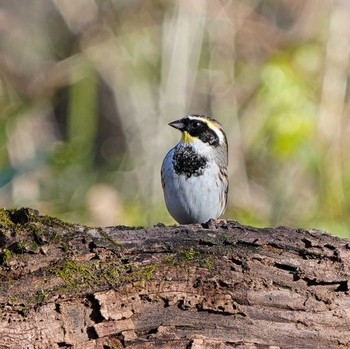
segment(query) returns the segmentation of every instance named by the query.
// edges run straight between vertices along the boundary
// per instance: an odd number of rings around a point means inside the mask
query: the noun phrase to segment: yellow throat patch
[[[183,131],[182,134],[182,141],[185,143],[193,143],[194,139],[195,138],[191,136],[187,131]]]

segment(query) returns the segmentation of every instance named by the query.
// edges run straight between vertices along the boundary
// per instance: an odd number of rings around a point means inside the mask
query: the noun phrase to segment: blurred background
[[[180,138],[180,134],[166,124],[189,113],[203,113],[213,116],[223,124],[229,140],[230,186],[228,207],[225,217],[235,219],[244,224],[267,226],[285,225],[308,228],[323,228],[335,234],[350,237],[350,135],[349,110],[350,1],[346,0],[231,0],[151,0],[0,0],[0,206],[7,207],[29,206],[67,221],[93,225],[151,225],[159,222],[174,223],[165,208],[160,181],[160,168],[163,157]]]

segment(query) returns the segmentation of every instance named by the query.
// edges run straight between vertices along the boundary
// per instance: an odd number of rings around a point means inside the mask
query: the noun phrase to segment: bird
[[[211,220],[217,220],[224,212],[226,208],[229,184],[227,172],[228,160],[228,145],[226,136],[222,126],[218,121],[211,117],[199,114],[190,114],[181,119],[170,122],[169,126],[181,131],[181,140],[166,154],[161,167],[161,180],[166,206],[171,216],[180,224],[206,223]]]

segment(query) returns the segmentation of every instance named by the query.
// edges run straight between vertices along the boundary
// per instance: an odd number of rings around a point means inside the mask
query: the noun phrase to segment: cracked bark
[[[30,209],[2,211],[0,222],[0,348],[99,348],[103,349],[130,348],[268,348],[272,349],[307,348],[350,348],[350,300],[348,287],[350,254],[350,242],[316,230],[307,231],[283,227],[259,229],[241,225],[233,220],[216,224],[167,227],[161,225],[150,228],[115,227],[95,228],[67,224],[41,215]]]

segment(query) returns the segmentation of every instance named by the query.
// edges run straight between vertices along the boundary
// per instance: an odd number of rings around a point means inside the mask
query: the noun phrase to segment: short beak
[[[183,120],[175,120],[177,121],[173,121],[168,124],[168,125],[173,127],[179,130],[183,130],[185,128],[185,124],[181,121]]]

